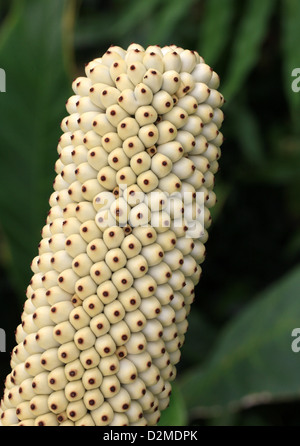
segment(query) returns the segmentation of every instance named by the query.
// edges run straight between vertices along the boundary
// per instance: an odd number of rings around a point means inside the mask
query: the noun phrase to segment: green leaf
[[[151,0],[145,1],[129,0],[125,2],[121,0],[115,0],[112,9],[108,8],[102,8],[100,14],[96,12],[94,15],[88,14],[85,16],[80,16],[75,31],[75,44],[77,48],[85,48],[89,45],[93,48],[97,47],[97,53],[105,41],[116,45],[121,44],[122,48],[128,46],[133,40],[145,46],[144,36],[138,37],[140,28],[148,27],[154,15],[155,9],[161,0]]]
[[[212,410],[214,415],[220,413],[225,409],[232,410],[277,400],[299,399],[300,395],[300,355],[292,351],[291,345],[293,340],[291,334],[294,328],[300,327],[300,309],[299,300],[300,278],[300,265],[291,272],[279,280],[253,300],[245,310],[229,323],[227,327],[220,333],[219,342],[213,346],[210,358],[206,363],[185,374],[180,387],[188,408],[193,410],[200,416],[207,414]]]
[[[296,82],[300,75],[300,69],[299,52],[297,49],[297,45],[300,40],[300,29],[299,25],[300,19],[300,2],[297,0],[282,0],[281,4],[282,18],[282,50],[284,78],[283,81],[287,99],[289,103],[292,113],[296,115],[295,124],[299,122],[300,104],[300,92],[293,91],[292,86],[293,80],[297,84],[296,87],[299,87],[299,82]],[[293,76],[292,77],[293,70],[299,68],[298,74]]]
[[[233,102],[227,110],[228,116],[228,122],[234,123],[232,130],[238,142],[240,150],[242,151],[246,161],[251,165],[260,166],[264,161],[264,146],[261,131],[255,115],[247,104],[240,101],[236,106]]]
[[[235,34],[231,56],[229,58],[229,65],[222,91],[227,101],[232,100],[243,86],[249,74],[259,59],[261,46],[268,30],[269,20],[276,4],[273,0],[248,0],[242,17]]]
[[[132,0],[125,3],[122,7],[118,19],[113,27],[115,32],[122,36],[129,32],[137,26],[141,21],[146,20],[149,15],[152,14],[156,7],[160,2],[159,0],[140,1]]]
[[[292,257],[296,257],[300,252],[300,230],[298,229],[291,234],[290,239],[287,244],[283,252],[284,256],[288,258]]]
[[[199,363],[203,359],[205,358],[209,351],[209,347],[213,341],[216,335],[216,330],[208,320],[196,309],[198,308],[193,308],[193,311],[189,314],[188,319],[189,326],[185,337],[185,341],[182,348],[182,354],[180,363],[178,366],[178,371],[180,376],[180,368],[183,367],[192,366]],[[195,357],[195,351],[197,351],[197,355]]]
[[[177,384],[174,381],[172,384],[172,393],[170,399],[170,404],[168,408],[162,411],[161,417],[158,426],[187,426],[187,413],[185,404],[183,396]]]
[[[62,27],[65,9],[69,2],[58,0],[45,1],[33,0],[18,0],[12,3],[12,10],[1,35],[0,46],[0,55],[1,65],[6,73],[6,93],[0,94],[0,110],[1,114],[0,127],[1,140],[0,155],[1,159],[0,170],[1,185],[0,192],[0,223],[10,248],[12,257],[13,282],[22,295],[31,275],[30,264],[33,256],[37,255],[37,246],[40,239],[40,233],[49,209],[48,200],[52,190],[52,182],[55,176],[54,165],[57,155],[56,147],[61,133],[59,121],[66,115],[65,102],[70,94],[70,83],[64,63],[62,36],[68,29]]]
[[[85,49],[90,46],[91,48],[97,47],[97,52],[100,56],[101,51],[98,49],[103,45],[103,41],[105,42],[111,39],[114,44],[119,37],[119,35],[116,36],[113,28],[118,17],[113,16],[112,14],[104,11],[100,14],[79,15],[76,25],[75,31],[75,35],[74,40],[76,49]]]
[[[233,187],[234,186],[223,181],[219,178],[220,179],[216,179],[215,187],[214,191],[215,191],[217,197],[217,201],[216,205],[212,208],[210,210],[213,224],[217,221],[219,217],[221,217],[225,205],[226,205],[227,201],[230,197]]]
[[[162,4],[163,8],[157,13],[156,18],[155,26],[150,36],[151,40],[150,42],[149,38],[147,44],[151,45],[154,41],[162,46],[168,44],[168,39],[170,35],[175,28],[178,24],[183,22],[187,13],[189,12],[189,8],[191,8],[191,4],[196,0],[168,0]]]
[[[198,42],[199,52],[211,66],[215,66],[219,60],[232,32],[232,24],[236,10],[236,0],[206,0],[205,5],[204,12],[200,27],[200,33]]]

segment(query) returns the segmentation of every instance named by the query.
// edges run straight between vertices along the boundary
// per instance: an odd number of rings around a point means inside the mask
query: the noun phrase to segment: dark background
[[[161,421],[167,425],[300,425],[300,355],[291,350],[292,330],[300,325],[300,199],[300,158],[299,93],[292,91],[292,70],[300,65],[300,2],[296,0],[164,0],[115,0],[108,2],[92,0],[73,1],[19,0],[8,2],[0,0],[0,67],[6,70],[6,93],[0,93],[0,324],[7,332],[7,352],[14,347],[14,330],[19,323],[27,285],[30,279],[30,262],[37,253],[37,246],[48,209],[48,199],[52,190],[57,143],[60,133],[59,122],[66,114],[64,103],[71,94],[71,80],[84,72],[84,64],[103,54],[112,43],[127,48],[131,42],[165,45],[174,43],[185,48],[196,49],[221,77],[221,90],[226,99],[223,132],[226,138],[222,148],[221,168],[216,178],[217,205],[214,210],[203,273],[189,319],[190,326],[183,349],[171,406]],[[2,382],[9,370],[10,353],[0,353],[0,376]]]

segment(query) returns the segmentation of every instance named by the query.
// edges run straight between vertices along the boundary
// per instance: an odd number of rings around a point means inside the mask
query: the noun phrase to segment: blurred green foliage
[[[92,0],[17,0],[6,2],[2,0],[0,4],[0,66],[5,69],[7,77],[7,93],[0,93],[0,235],[0,289],[1,309],[0,326],[6,329],[9,351],[14,345],[14,332],[25,297],[24,291],[30,278],[30,262],[37,253],[37,246],[48,209],[48,199],[51,193],[60,120],[66,114],[64,103],[71,94],[71,80],[84,72],[84,63],[102,54],[112,43],[125,47],[133,41],[143,44],[175,44],[198,51],[221,76],[221,90],[227,101],[224,108],[226,118],[223,129],[226,139],[222,149],[221,169],[216,178],[218,204],[214,210],[203,273],[189,319],[189,327],[170,406],[163,415],[160,424],[168,425],[299,425],[300,387],[298,379],[300,368],[300,357],[291,350],[291,331],[300,324],[300,307],[298,301],[300,286],[300,94],[292,91],[292,70],[300,66],[300,0],[159,0],[114,0],[107,2]],[[1,353],[1,378],[5,377],[9,367],[9,354]]]

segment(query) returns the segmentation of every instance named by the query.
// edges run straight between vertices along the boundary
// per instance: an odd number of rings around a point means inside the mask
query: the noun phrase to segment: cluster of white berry
[[[216,198],[213,188],[223,136],[220,130],[224,117],[221,108],[225,100],[218,91],[219,77],[196,52],[174,46],[162,47],[132,44],[125,50],[114,45],[100,58],[94,60],[85,67],[86,74],[73,82],[74,95],[67,101],[66,107],[69,114],[60,124],[63,132],[58,145],[59,158],[55,165],[56,176],[49,202],[50,208],[37,255],[32,262],[33,275],[29,285],[21,323],[16,330],[16,345],[11,356],[11,372],[7,377],[0,412],[0,425],[42,426],[69,425],[155,425],[169,402],[171,389],[188,325],[187,319],[194,296],[194,288],[199,282],[211,218],[209,209],[215,204]]]

